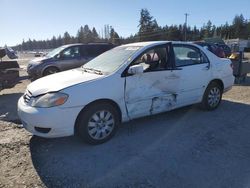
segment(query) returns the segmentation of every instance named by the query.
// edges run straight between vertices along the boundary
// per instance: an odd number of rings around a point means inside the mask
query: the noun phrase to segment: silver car
[[[60,47],[55,49],[46,55],[46,56],[33,59],[28,65],[27,70],[29,77],[33,80],[37,79],[44,76],[71,69],[79,67],[83,65],[92,59],[106,51],[114,47],[114,45],[106,43],[89,44],[85,44],[77,43],[79,44],[74,44],[64,45]]]

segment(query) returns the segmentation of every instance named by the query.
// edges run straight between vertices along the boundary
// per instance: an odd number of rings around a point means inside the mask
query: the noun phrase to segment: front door
[[[62,52],[60,56],[60,60],[58,62],[58,66],[59,66],[61,70],[66,70],[75,68],[79,67],[85,63],[83,62],[87,61],[82,56],[80,52],[79,46],[74,46],[66,49]]]
[[[126,75],[125,92],[125,100],[128,114],[131,119],[144,116],[158,113],[170,110],[176,107],[176,101],[178,95],[177,91],[179,83],[179,75],[178,71],[169,69],[170,60],[171,44],[168,44],[155,47],[151,49],[147,50],[140,55],[130,66],[137,65],[143,65],[144,72],[140,74],[130,75]]]

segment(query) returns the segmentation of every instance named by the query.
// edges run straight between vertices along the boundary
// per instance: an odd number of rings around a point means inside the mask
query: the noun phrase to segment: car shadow
[[[4,121],[13,122],[19,124],[20,124],[20,121],[17,114],[17,102],[19,98],[24,94],[22,93],[14,93],[10,94],[4,94],[0,95],[0,120]]]
[[[240,187],[249,186],[250,176],[250,171],[248,167],[250,164],[250,115],[250,105],[223,100],[221,105],[216,111],[202,111],[192,106],[153,116],[139,119],[123,124],[118,131],[115,137],[108,142],[101,145],[94,146],[85,144],[75,137],[69,137],[54,139],[45,139],[33,136],[30,141],[30,151],[34,167],[46,187],[161,187]]]

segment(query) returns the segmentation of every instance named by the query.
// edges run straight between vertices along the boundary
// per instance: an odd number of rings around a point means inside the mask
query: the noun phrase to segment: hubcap
[[[215,107],[219,104],[221,95],[220,89],[216,87],[215,87],[211,89],[208,96],[208,102],[209,106],[214,107]]]
[[[93,138],[99,140],[104,139],[111,134],[111,133],[114,128],[114,120],[113,116],[109,111],[103,110],[104,111],[99,111],[92,115],[93,116],[89,119],[88,126],[88,134]]]

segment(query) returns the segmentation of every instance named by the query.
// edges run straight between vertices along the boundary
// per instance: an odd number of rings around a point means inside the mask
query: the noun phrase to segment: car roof
[[[196,41],[192,43],[195,43],[193,44],[204,45],[214,45],[211,43],[200,41]]]
[[[154,45],[165,44],[169,42],[170,41],[151,41],[147,42],[141,42],[131,43],[123,45],[123,46],[127,47],[125,46],[136,46],[145,47],[149,45],[153,45],[156,44]]]
[[[71,44],[63,45],[63,47],[68,48],[66,47],[78,46],[82,46],[97,45],[104,46],[105,45],[110,46],[114,45],[110,43],[73,43],[75,44]]]
[[[188,44],[196,46],[195,44],[191,42],[175,41],[150,41],[146,42],[141,42],[131,43],[123,45],[121,46],[128,47],[134,46],[141,47],[152,47],[158,45],[163,45],[171,42],[173,44]]]

